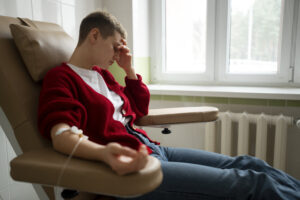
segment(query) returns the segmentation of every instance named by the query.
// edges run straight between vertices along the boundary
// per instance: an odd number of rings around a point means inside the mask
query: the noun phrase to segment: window
[[[153,36],[151,49],[152,65],[152,82],[156,83],[205,84],[228,84],[261,85],[288,85],[293,78],[290,67],[294,61],[291,55],[293,50],[293,34],[297,33],[294,14],[294,7],[298,5],[297,1],[291,0],[180,0],[162,0],[160,1],[152,1],[152,36]]]
[[[205,65],[206,55],[206,24],[207,26],[206,14],[207,8],[206,4],[206,0],[190,0],[186,1],[180,0],[166,0],[165,3],[165,22],[166,63],[166,67],[164,71],[168,73],[203,73],[206,69]]]
[[[244,1],[236,0],[231,0],[230,25],[230,43],[229,50],[230,54],[229,63],[229,73],[238,74],[276,74],[278,70],[278,53],[280,29],[281,3],[281,0],[248,0]]]
[[[294,37],[296,41],[294,44],[295,44],[294,49],[295,47],[295,51],[294,54],[292,54],[295,59],[295,60],[294,64],[291,65],[295,67],[291,69],[294,75],[294,77],[293,81],[300,84],[300,56],[294,56],[296,55],[300,55],[300,22],[300,13],[299,15],[300,6],[299,1],[296,1],[295,4],[295,8],[298,9],[297,33],[297,37]],[[296,35],[295,33],[294,36]]]

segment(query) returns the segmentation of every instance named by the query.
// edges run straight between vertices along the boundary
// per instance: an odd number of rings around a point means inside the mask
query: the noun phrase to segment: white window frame
[[[292,71],[294,74],[293,82],[298,83],[300,84],[300,49],[300,14],[299,9],[300,11],[300,5],[299,1],[296,1],[295,4],[295,14],[297,14],[295,18],[297,19],[297,22],[294,23],[297,24],[297,30],[295,35],[296,40],[295,47],[294,60],[294,65],[292,65]],[[298,56],[295,56],[296,55]]]
[[[293,20],[293,0],[282,1],[283,4],[282,9],[283,16],[281,19],[281,26],[279,42],[278,61],[279,66],[277,74],[269,74],[271,75],[263,74],[231,74],[227,73],[229,65],[229,47],[230,33],[228,28],[226,28],[230,26],[230,20],[228,20],[228,11],[230,7],[230,0],[223,0],[218,3],[217,9],[217,17],[216,36],[217,40],[216,45],[216,49],[218,49],[216,56],[217,64],[216,62],[216,67],[218,70],[218,75],[219,81],[223,82],[256,83],[259,81],[259,83],[287,83],[290,77],[289,76],[290,59],[291,49],[292,28]]]
[[[166,73],[165,70],[166,65],[165,54],[165,29],[160,27],[165,27],[165,0],[160,1],[151,1],[152,6],[151,7],[152,11],[149,11],[153,14],[154,20],[151,21],[153,26],[151,29],[151,34],[154,40],[155,48],[152,48],[151,53],[152,61],[153,65],[151,72],[152,82],[167,83],[185,83],[192,84],[199,83],[205,81],[212,81],[214,77],[214,34],[215,6],[215,0],[209,0],[207,3],[208,12],[207,13],[207,28],[206,41],[211,45],[206,45],[206,63],[207,65],[205,73],[182,73],[178,74],[174,73]],[[162,31],[156,31],[160,29]]]
[[[164,10],[165,0],[155,0],[150,2],[150,12],[152,17],[151,24],[151,34],[152,38],[150,47],[151,65],[151,83],[186,84],[219,85],[244,85],[273,86],[285,86],[298,85],[295,83],[300,83],[300,58],[292,58],[291,54],[294,53],[299,56],[300,48],[300,27],[295,25],[294,10],[294,6],[299,4],[292,0],[283,0],[281,24],[280,36],[279,40],[280,46],[278,53],[278,59],[279,69],[277,74],[267,75],[269,74],[228,74],[227,71],[229,60],[229,39],[230,35],[229,31],[230,20],[228,20],[228,11],[230,0],[208,0],[207,29],[207,48],[206,57],[207,69],[206,73],[200,74],[171,74],[163,73],[165,65],[165,45],[164,40],[165,34],[163,29],[165,20],[164,17]],[[292,39],[293,29],[297,28],[297,39],[296,52],[293,52],[293,45],[296,41]],[[294,77],[291,77],[291,66],[294,61],[295,64]],[[297,23],[300,24],[300,15]]]

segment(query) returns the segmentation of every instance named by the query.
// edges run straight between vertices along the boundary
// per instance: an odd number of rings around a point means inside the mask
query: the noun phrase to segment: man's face
[[[100,36],[98,41],[96,43],[94,48],[95,50],[95,54],[93,55],[94,59],[93,59],[95,63],[94,64],[99,66],[104,69],[106,69],[113,64],[116,59],[118,59],[119,55],[118,47],[123,44],[122,43],[121,41],[122,39],[121,35],[117,32],[114,32],[116,33],[112,36],[109,36],[105,39],[104,39]]]

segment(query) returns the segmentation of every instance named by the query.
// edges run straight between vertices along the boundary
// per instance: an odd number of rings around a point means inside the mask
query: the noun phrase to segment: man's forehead
[[[122,43],[117,41],[115,41],[114,44],[114,46],[118,46],[122,45]]]
[[[122,43],[122,38],[120,34],[121,33],[115,32],[114,37],[114,43],[117,45],[121,45]]]

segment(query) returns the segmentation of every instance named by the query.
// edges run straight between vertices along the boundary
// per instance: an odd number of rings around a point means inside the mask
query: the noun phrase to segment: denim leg
[[[234,168],[244,170],[250,169],[259,172],[263,172],[269,175],[274,179],[281,184],[291,187],[295,189],[300,187],[300,181],[294,178],[282,171],[274,168],[269,165],[264,161],[260,159],[250,156],[246,155],[234,157],[232,157],[216,153],[209,152],[201,150],[196,149],[176,148],[164,147],[160,147],[164,153],[163,154],[167,157],[168,161],[178,162],[182,162],[198,164],[225,169],[229,169]]]
[[[273,199],[271,200],[287,199],[291,200],[300,199],[300,188],[297,184],[300,182],[294,179],[296,184],[284,183],[284,178],[278,176],[284,175],[283,177],[288,176],[283,172],[278,173],[276,170],[265,169],[265,163],[252,158],[249,156],[231,157],[199,150],[175,148],[158,147],[157,151],[151,155],[161,160],[161,164],[164,177],[161,185],[154,191],[140,197],[133,199],[153,199],[157,200],[168,199],[176,200],[185,199],[189,200],[202,199],[206,200],[229,199],[245,200],[252,199],[258,200],[263,199]],[[266,172],[271,171],[272,176]]]
[[[263,173],[250,170],[222,169],[200,165],[185,163],[171,162],[161,161],[164,178],[162,183],[156,190],[136,199],[137,200],[146,200],[150,199],[161,200],[166,200],[170,199],[175,200],[194,200],[198,199],[207,200],[222,200],[226,199],[243,200],[259,200],[263,199],[268,200],[286,199],[293,200],[299,199],[299,194],[293,194],[297,191],[294,191],[289,188],[279,188],[275,180]]]
[[[284,185],[288,187],[294,188],[296,190],[300,188],[300,181],[280,170],[276,169],[272,167],[264,161],[255,157],[250,156],[246,155],[242,155],[244,156],[239,156],[235,157],[233,162],[229,163],[222,167],[227,168],[234,168],[242,170],[252,169],[258,172],[262,172],[267,174],[277,181],[279,184]]]
[[[168,161],[175,162],[193,163],[194,164],[209,166],[219,168],[225,168],[222,166],[225,166],[233,162],[234,158],[229,156],[212,152],[210,152],[198,149],[181,148],[165,147],[161,146],[159,147]]]

